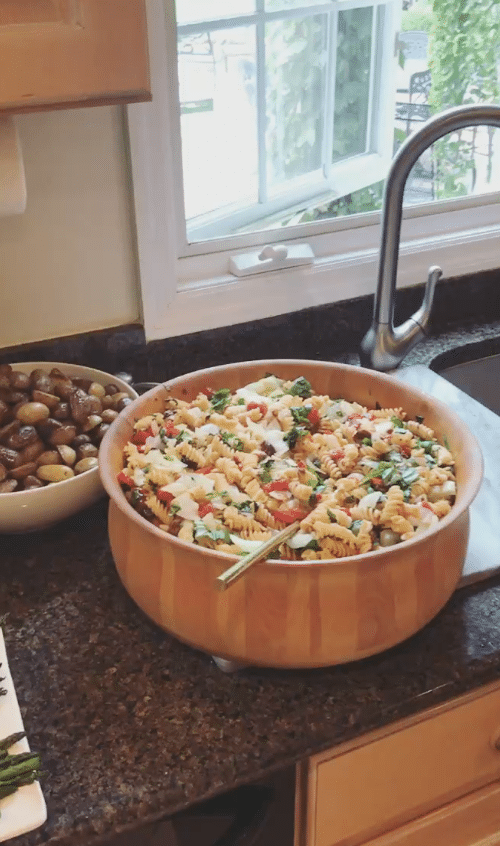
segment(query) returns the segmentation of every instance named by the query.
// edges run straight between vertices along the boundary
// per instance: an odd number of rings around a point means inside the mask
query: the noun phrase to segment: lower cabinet
[[[500,846],[500,684],[495,684],[417,715],[312,757],[297,767],[295,846],[443,846]]]

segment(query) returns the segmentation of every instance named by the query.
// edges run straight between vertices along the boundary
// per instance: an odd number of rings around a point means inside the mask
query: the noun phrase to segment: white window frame
[[[185,236],[176,62],[176,41],[173,0],[164,0],[169,5],[165,17],[162,0],[147,0],[153,102],[127,106],[140,285],[144,328],[148,341],[246,322],[371,294],[376,286],[380,232],[380,215],[375,213],[257,233],[187,245]],[[428,265],[437,264],[443,268],[445,279],[500,267],[500,193],[405,208],[401,242],[398,278],[398,287],[408,287],[425,282]],[[228,273],[229,257],[264,244],[284,241],[289,244],[307,240],[316,256],[313,265],[237,278]]]

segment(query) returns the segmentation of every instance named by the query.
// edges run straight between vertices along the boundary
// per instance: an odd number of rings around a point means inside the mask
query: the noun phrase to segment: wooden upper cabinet
[[[35,111],[46,108],[58,108],[146,101],[151,99],[145,0],[0,0],[0,110],[11,112]]]

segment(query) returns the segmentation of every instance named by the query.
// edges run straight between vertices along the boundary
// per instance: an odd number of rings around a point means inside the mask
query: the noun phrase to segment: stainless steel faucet
[[[447,110],[431,118],[404,142],[395,156],[385,182],[377,290],[375,294],[372,324],[361,344],[361,364],[376,370],[386,371],[396,368],[408,352],[424,335],[429,322],[433,301],[435,286],[442,273],[441,267],[433,266],[429,269],[422,305],[409,319],[399,326],[394,327],[393,320],[404,188],[412,167],[427,148],[446,134],[468,127],[480,125],[500,126],[500,107],[489,104],[461,106]]]

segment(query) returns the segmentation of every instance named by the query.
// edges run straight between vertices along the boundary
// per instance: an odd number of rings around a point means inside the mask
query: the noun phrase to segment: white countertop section
[[[497,569],[500,573],[500,417],[445,379],[423,365],[414,365],[395,371],[392,375],[420,389],[442,401],[456,412],[467,424],[476,436],[481,446],[484,460],[484,476],[480,491],[470,507],[471,528],[468,551],[464,567],[461,585],[477,581],[492,575]]]

